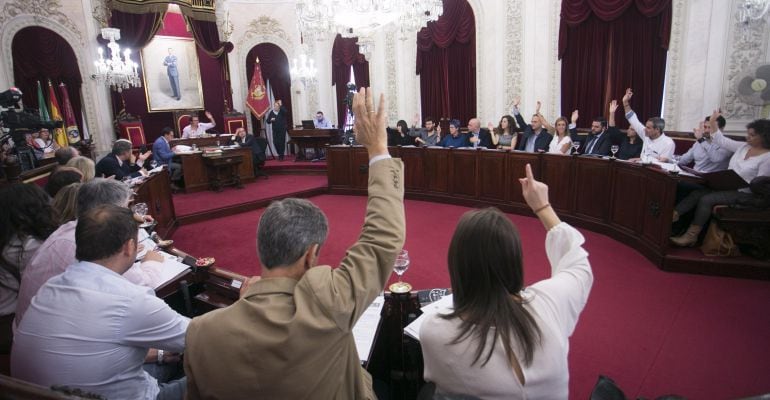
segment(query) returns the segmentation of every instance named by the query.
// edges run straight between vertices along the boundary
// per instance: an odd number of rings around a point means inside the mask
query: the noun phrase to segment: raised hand
[[[624,105],[628,104],[633,95],[633,92],[631,88],[627,88],[625,94],[622,99]]]
[[[413,126],[420,126],[420,118],[418,113],[416,113],[413,120]]]
[[[571,115],[571,122],[572,124],[576,124],[579,118],[579,112],[577,109],[573,111]]]
[[[541,105],[541,101],[538,100],[536,103],[536,109],[535,114],[540,114]]]
[[[612,100],[609,104],[609,110],[610,114],[614,114],[618,108],[619,106],[617,100]]]
[[[719,131],[718,123],[717,119],[721,116],[721,110],[719,109],[715,109],[712,113],[712,114],[709,120],[710,127],[710,131],[712,136],[713,137],[716,132]]]
[[[514,108],[518,109],[520,104],[521,98],[520,96],[516,96],[514,99],[513,104],[513,108]]]
[[[384,95],[380,94],[379,104],[376,111],[373,102],[371,89],[362,88],[354,95],[353,102],[353,110],[355,118],[355,140],[367,148],[370,158],[379,155],[388,154],[387,147],[387,132],[386,134],[387,123],[386,119],[387,113],[386,105],[384,99]]]
[[[526,176],[525,178],[520,178],[519,180],[522,186],[522,193],[526,202],[533,211],[538,211],[549,205],[548,189],[547,185],[535,179],[533,175],[531,165],[527,164],[525,168]]]
[[[703,136],[705,125],[703,121],[701,121],[696,128],[693,129],[693,133],[696,140],[700,140]]]
[[[207,118],[211,121],[213,121],[213,116],[209,111],[205,111],[205,114]]]
[[[494,133],[494,126],[492,122],[488,122],[488,123],[487,127],[490,132],[493,133]]]

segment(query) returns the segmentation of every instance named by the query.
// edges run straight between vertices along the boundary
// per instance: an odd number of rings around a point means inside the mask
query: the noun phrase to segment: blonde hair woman
[[[67,162],[66,166],[73,167],[77,169],[82,172],[83,176],[83,183],[87,182],[91,180],[95,177],[95,163],[89,158],[82,156],[78,156],[71,159]]]

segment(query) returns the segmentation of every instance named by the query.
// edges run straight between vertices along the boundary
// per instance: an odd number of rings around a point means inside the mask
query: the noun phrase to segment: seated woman
[[[436,393],[482,397],[486,399],[546,398],[568,399],[568,340],[586,303],[592,285],[593,277],[587,254],[583,248],[584,238],[578,231],[560,220],[548,203],[548,187],[533,178],[531,167],[526,165],[526,178],[520,179],[524,198],[546,228],[546,252],[551,265],[552,277],[524,288],[522,249],[519,234],[509,218],[496,209],[485,209],[468,212],[461,219],[452,238],[448,253],[449,272],[453,294],[454,310],[448,314],[435,314],[426,318],[421,327],[420,338],[424,359],[424,380],[436,383]]]
[[[615,113],[618,107],[618,104],[616,100],[612,100],[609,107],[608,130],[613,138],[613,146],[616,142],[614,138],[618,136],[619,149],[615,157],[622,160],[630,160],[639,159],[643,145],[643,140],[639,138],[637,133],[631,125],[627,129],[625,137],[623,137],[619,130],[616,128]]]
[[[470,140],[469,135],[462,133],[460,129],[460,122],[456,119],[452,119],[449,124],[449,130],[450,134],[445,136],[439,143],[438,146],[445,147],[455,147],[453,148],[470,147]]]
[[[405,120],[399,120],[396,125],[396,130],[392,132],[390,136],[389,145],[396,146],[411,146],[415,145],[415,138],[409,134],[409,128]]]
[[[87,182],[91,180],[95,177],[95,164],[92,159],[82,156],[78,156],[70,159],[66,164],[67,167],[72,167],[80,171],[83,175],[82,181],[83,183]]]
[[[717,109],[711,116],[709,122],[711,126],[712,138],[712,142],[718,146],[734,152],[729,162],[729,168],[735,172],[748,183],[758,176],[770,176],[770,119],[759,119],[747,124],[746,143],[726,138],[719,129],[717,120],[721,113]],[[747,187],[739,190],[725,191],[718,191],[707,189],[693,191],[675,207],[673,219],[675,223],[679,216],[695,208],[695,216],[690,226],[684,234],[678,237],[672,237],[670,241],[679,246],[692,246],[697,243],[700,232],[709,219],[713,208],[718,205],[731,205],[753,197],[750,189]]]
[[[553,132],[553,138],[549,146],[548,153],[555,154],[569,154],[572,142],[571,136],[568,127],[568,122],[566,118],[562,116],[558,117],[555,122],[555,126],[550,125],[542,115],[539,115],[541,121],[543,121],[543,124],[549,132]]]
[[[11,331],[11,324],[14,318],[21,278],[27,265],[36,253],[43,241],[58,227],[55,221],[54,213],[50,203],[50,197],[38,185],[17,183],[0,188],[0,339],[12,338]],[[10,342],[0,341],[0,354],[8,354],[10,349]]]
[[[45,128],[40,130],[38,137],[34,139],[37,148],[41,149],[44,154],[53,153],[61,147],[52,139],[51,134],[49,130]]]
[[[496,148],[504,150],[513,150],[516,146],[518,138],[518,133],[513,130],[516,128],[515,119],[510,115],[504,115],[501,119],[496,130],[490,121],[488,126],[492,139],[492,143]]]

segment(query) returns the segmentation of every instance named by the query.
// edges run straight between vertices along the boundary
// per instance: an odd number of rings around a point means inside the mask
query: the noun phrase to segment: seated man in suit
[[[176,183],[182,179],[182,167],[180,163],[173,161],[173,158],[176,153],[170,147],[169,141],[173,138],[174,133],[172,128],[167,127],[162,130],[161,136],[153,143],[154,160],[160,165],[167,165],[170,171],[171,187],[175,190],[180,190]]]
[[[130,209],[113,205],[103,205],[87,211],[78,217],[75,235],[77,262],[67,267],[64,272],[51,278],[40,288],[16,331],[11,357],[11,365],[14,377],[44,386],[61,385],[79,389],[113,399],[183,399],[186,382],[184,378],[163,385],[142,368],[151,347],[178,352],[183,351],[189,319],[175,312],[149,288],[136,285],[128,281],[123,275],[133,264],[137,255],[137,223]]]
[[[95,177],[113,177],[118,180],[122,180],[127,177],[136,177],[143,174],[143,165],[145,160],[152,155],[151,151],[140,154],[138,158],[133,155],[131,142],[125,139],[117,139],[113,145],[111,153],[102,158],[95,166]]]
[[[403,201],[403,166],[400,160],[391,159],[387,147],[387,112],[382,95],[376,115],[370,89],[362,88],[353,98],[357,142],[366,147],[369,157],[369,194],[366,217],[359,240],[348,250],[339,267],[316,266],[319,251],[327,236],[328,224],[323,212],[307,200],[289,199],[273,202],[260,218],[257,230],[257,241],[262,277],[250,279],[241,289],[241,298],[229,307],[211,312],[193,320],[189,326],[184,361],[188,382],[187,399],[374,399],[371,377],[361,365],[351,330],[365,310],[382,290],[392,271],[396,256],[405,241],[405,221]]]
[[[489,131],[485,128],[481,128],[481,124],[479,118],[471,118],[468,123],[469,135],[469,139],[471,146],[475,148],[479,147],[488,148],[494,148],[491,135]]]
[[[578,151],[582,154],[589,155],[606,156],[610,154],[610,148],[613,142],[612,134],[608,130],[608,125],[607,120],[600,116],[593,118],[590,132],[581,145],[581,147]]]
[[[236,129],[235,133],[231,139],[231,142],[240,146],[250,148],[252,152],[252,159],[255,176],[261,175],[263,176],[267,176],[266,174],[259,170],[258,166],[264,163],[266,158],[264,149],[259,144],[254,135],[248,134],[245,129],[245,128],[241,127]]]
[[[523,137],[518,141],[516,150],[521,150],[529,152],[547,152],[553,137],[544,127],[538,115],[539,111],[532,116],[530,124],[526,124],[519,110],[519,104],[520,100],[517,98],[514,104],[512,112],[520,128],[524,129]]]

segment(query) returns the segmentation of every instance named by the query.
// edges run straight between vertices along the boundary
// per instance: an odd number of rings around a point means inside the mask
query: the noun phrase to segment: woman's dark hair
[[[524,365],[531,365],[536,345],[540,342],[540,330],[535,320],[524,307],[519,294],[523,286],[523,266],[521,245],[518,232],[512,222],[494,207],[467,212],[460,220],[450,243],[448,255],[448,265],[453,294],[454,310],[446,319],[460,318],[460,331],[451,344],[456,344],[474,335],[479,342],[473,364],[484,358],[482,366],[488,362],[499,339],[502,343],[509,361],[515,359],[511,343],[515,339],[523,351],[524,360],[518,360]],[[493,335],[492,342],[487,344],[487,336],[491,329]]]
[[[406,135],[410,134],[409,133],[409,128],[407,123],[403,120],[399,120],[396,125],[401,128],[401,134]]]
[[[766,119],[757,119],[747,124],[746,129],[753,129],[756,135],[757,135],[761,138],[763,147],[766,148],[770,148],[770,120]]]
[[[41,241],[45,240],[57,227],[53,210],[50,204],[50,198],[43,189],[36,185],[16,183],[0,188],[0,251],[4,250],[16,234],[22,241],[26,237],[31,236]],[[0,262],[7,266],[12,264],[0,254]]]
[[[508,124],[509,133],[512,135],[516,133],[516,131],[515,130],[517,126],[514,118],[510,115],[504,115],[498,125],[497,129],[497,133],[501,135],[505,133],[502,127],[502,121],[503,119],[507,120]]]

